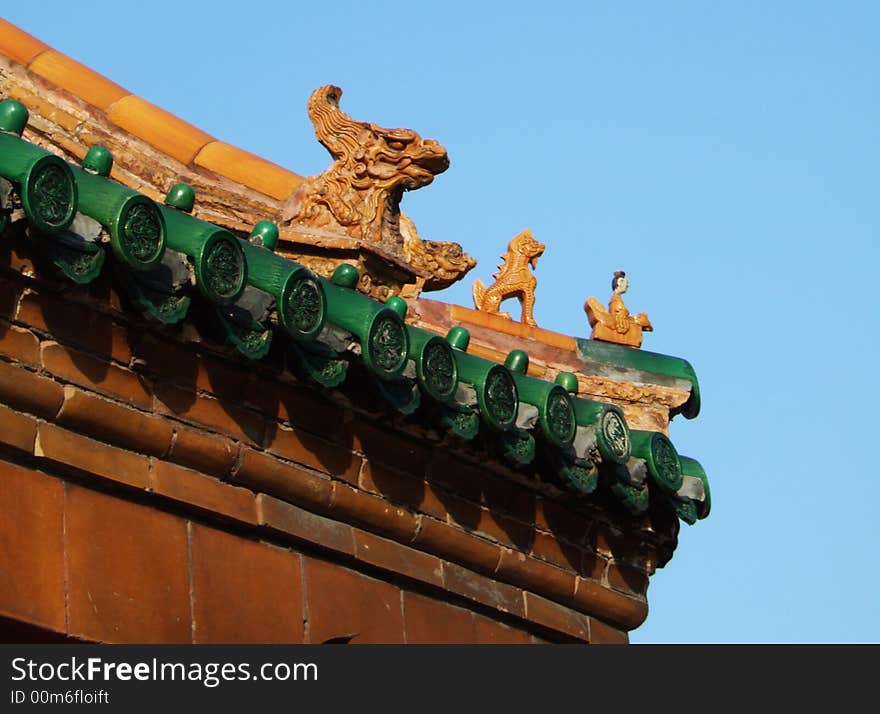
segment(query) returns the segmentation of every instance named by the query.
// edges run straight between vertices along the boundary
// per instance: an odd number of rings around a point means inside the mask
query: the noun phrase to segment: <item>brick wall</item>
[[[599,498],[575,510],[533,473],[512,471],[488,459],[480,444],[450,443],[417,422],[384,413],[373,399],[354,388],[326,394],[298,383],[282,371],[277,353],[257,366],[218,350],[192,324],[174,330],[144,323],[127,307],[106,276],[87,288],[58,283],[29,255],[26,241],[7,230],[0,252],[0,558],[0,615],[82,639],[115,642],[321,641],[351,637],[353,642],[499,641],[620,641],[646,618],[648,575],[671,554],[677,522],[662,513],[624,522]]]

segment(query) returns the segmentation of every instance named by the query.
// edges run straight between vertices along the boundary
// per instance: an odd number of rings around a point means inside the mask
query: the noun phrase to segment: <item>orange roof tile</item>
[[[67,56],[54,50],[48,50],[35,58],[29,65],[28,69],[102,110],[106,110],[116,101],[131,94],[129,91]]]
[[[200,166],[276,199],[282,200],[288,197],[304,180],[297,175],[244,150],[219,141],[214,141],[204,146],[195,157],[194,163]]]
[[[137,96],[129,95],[114,103],[107,112],[107,116],[113,123],[140,138],[184,164],[190,163],[202,147],[215,138],[153,104]]]
[[[27,65],[41,53],[49,49],[49,46],[21,30],[7,21],[0,18],[0,54],[22,64]]]
[[[194,164],[276,200],[286,199],[304,181],[302,176],[258,156],[220,141],[167,111],[129,92],[124,88],[62,53],[57,51],[5,20],[0,19],[0,54],[26,67],[31,72],[54,84],[106,114],[109,121],[184,164]]]

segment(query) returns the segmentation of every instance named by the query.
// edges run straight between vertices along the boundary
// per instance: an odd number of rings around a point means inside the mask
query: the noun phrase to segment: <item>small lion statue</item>
[[[537,326],[533,313],[537,280],[529,270],[529,265],[534,270],[537,266],[537,261],[544,251],[545,245],[536,240],[528,227],[513,238],[510,242],[506,253],[501,257],[502,261],[493,277],[496,283],[487,288],[478,278],[473,284],[473,298],[476,309],[485,312],[512,319],[508,312],[499,312],[500,303],[509,298],[515,297],[519,299],[522,311],[521,322],[533,327]]]

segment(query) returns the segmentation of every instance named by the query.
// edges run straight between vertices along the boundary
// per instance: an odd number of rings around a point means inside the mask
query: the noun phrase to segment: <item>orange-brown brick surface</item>
[[[27,453],[33,453],[37,429],[37,420],[30,415],[17,412],[4,406],[0,405],[0,443]]]
[[[353,644],[385,643],[392,644],[404,642],[404,632],[400,590],[394,586],[324,561],[306,558],[304,569],[306,584],[309,632],[309,642],[318,643],[337,638],[349,638]]]
[[[560,504],[546,499],[541,498],[536,500],[536,506],[534,514],[535,523],[538,528],[549,532],[554,538],[563,540],[573,544],[583,544],[592,528],[591,521]]]
[[[254,493],[244,488],[233,486],[197,472],[162,461],[153,460],[150,476],[150,485],[153,492],[173,500],[182,502],[231,520],[253,525],[257,524],[257,511]]]
[[[303,641],[304,627],[300,556],[289,551],[194,524],[191,529],[194,628],[193,641],[197,643],[299,643]]]
[[[191,614],[187,526],[185,520],[151,508],[75,486],[68,485],[66,496],[67,513],[66,526],[70,619],[69,630],[71,634],[103,642],[130,643],[178,643],[191,641]]]
[[[456,522],[466,530],[472,531],[481,536],[513,548],[524,551],[529,551],[534,534],[533,527],[502,514],[460,500],[456,502],[449,498],[446,502],[448,509],[450,522]]]
[[[20,362],[32,367],[39,367],[39,339],[29,331],[17,326],[0,323],[0,354],[4,355],[15,361]]]
[[[63,389],[61,385],[48,378],[38,375],[12,364],[0,361],[0,402],[21,410],[30,412],[42,417],[53,417],[59,410],[63,401]]]
[[[419,520],[419,528],[413,543],[414,547],[435,553],[446,559],[453,561],[466,561],[472,569],[489,574],[494,573],[502,552],[499,546],[471,536],[457,528],[422,515]]]
[[[242,453],[241,462],[233,477],[233,482],[249,487],[253,490],[273,495],[312,510],[325,511],[329,509],[333,494],[333,482],[328,478],[309,473],[296,466],[279,460],[264,453],[246,448]]]
[[[443,583],[442,561],[436,557],[383,538],[358,530],[355,534],[357,558],[366,563],[440,587]]]
[[[168,421],[102,398],[68,385],[65,390],[65,399],[57,418],[57,423],[69,429],[74,430],[100,440],[145,454],[162,457],[170,447],[173,430],[171,425]]]
[[[541,559],[565,569],[573,569],[579,573],[582,569],[585,549],[577,546],[543,531],[536,530],[531,546],[531,554]]]
[[[542,597],[527,592],[525,593],[526,613],[529,620],[568,634],[580,640],[590,641],[590,618]]]
[[[361,471],[359,485],[361,489],[380,496],[394,503],[400,504],[416,511],[429,514],[444,521],[447,513],[443,497],[439,496],[436,490],[424,481],[419,474],[411,474],[399,472],[381,464],[366,460]]]
[[[237,460],[240,448],[237,444],[225,437],[201,432],[179,425],[174,425],[174,437],[168,459],[183,466],[222,478],[229,476]]]
[[[522,553],[504,548],[495,574],[506,581],[527,589],[533,587],[533,583],[540,582],[543,586],[542,591],[559,602],[570,604],[574,595],[576,576],[557,567],[526,556]]]
[[[342,442],[348,415],[344,407],[322,396],[311,393],[300,384],[294,385],[269,379],[258,379],[249,385],[245,399],[256,406],[267,415],[329,441]]]
[[[476,614],[474,615],[475,622],[476,642],[479,644],[531,644],[533,640],[532,636],[525,632],[502,624],[483,616]]]
[[[421,596],[410,592],[405,592],[403,602],[406,627],[406,641],[410,644],[464,644],[476,642],[477,638],[473,612],[468,610]]]
[[[409,474],[421,474],[425,472],[430,455],[430,451],[426,446],[393,431],[386,426],[381,427],[370,424],[361,419],[357,419],[347,426],[353,448],[364,453],[370,460]]]
[[[258,514],[259,523],[272,531],[347,555],[355,555],[355,542],[354,529],[347,524],[326,518],[302,509],[280,500],[261,493],[257,498]]]
[[[597,582],[589,579],[578,578],[574,599],[575,606],[584,611],[613,620],[623,628],[629,630],[634,629],[643,623],[648,613],[647,603],[644,599],[631,598],[617,595]]]
[[[0,570],[0,613],[61,631],[65,630],[65,591],[63,493],[64,485],[62,481],[0,461],[0,556],[2,563]]]
[[[27,291],[22,296],[18,305],[17,320],[52,336],[53,340],[70,344],[83,350],[127,364],[131,358],[131,352],[126,331],[121,325],[114,323],[109,316],[97,312],[87,305],[71,301],[52,293]]]
[[[333,501],[330,510],[331,515],[335,518],[352,522],[403,542],[409,542],[415,535],[417,528],[417,520],[413,514],[382,499],[338,483],[334,487]]]
[[[72,348],[66,347],[54,342],[44,342],[41,346],[41,360],[44,368],[53,375],[75,384],[130,403],[144,409],[149,409],[152,405],[152,396],[136,374],[127,369]]]
[[[259,445],[263,440],[265,429],[265,422],[259,415],[234,403],[217,399],[212,397],[187,390],[167,383],[156,385],[154,390],[156,411],[184,421],[232,436],[233,438]]]
[[[35,455],[56,464],[69,467],[88,474],[94,474],[117,483],[144,489],[149,487],[149,458],[113,447],[50,424],[39,424],[35,449]]]
[[[627,633],[617,629],[593,617],[590,622],[591,639],[591,643],[596,644],[629,644],[629,639]]]
[[[608,580],[611,587],[627,593],[642,596],[646,594],[648,586],[648,579],[646,574],[637,569],[622,563],[615,563],[610,566],[608,570]]]
[[[290,461],[296,462],[322,472],[336,476],[353,484],[357,484],[362,461],[360,457],[343,447],[299,430],[295,430],[279,426],[269,438],[268,450]]]
[[[509,585],[481,576],[458,565],[450,563],[444,563],[444,582],[447,589],[468,599],[487,604],[503,612],[525,617],[522,591]]]

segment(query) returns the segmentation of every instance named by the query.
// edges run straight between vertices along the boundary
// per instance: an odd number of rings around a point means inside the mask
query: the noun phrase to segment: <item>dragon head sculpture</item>
[[[399,293],[414,297],[422,290],[440,289],[460,279],[476,263],[457,243],[421,240],[412,222],[399,210],[403,193],[426,186],[450,166],[447,152],[438,142],[422,138],[414,131],[407,129],[386,129],[372,123],[355,121],[340,109],[341,88],[329,84],[314,91],[308,100],[308,112],[318,140],[332,156],[333,162],[324,172],[308,178],[282,206],[279,227],[324,250],[336,245],[338,259],[355,260],[362,271],[360,289],[380,299]],[[320,259],[310,254],[290,254],[324,275],[331,273],[335,258]],[[343,238],[350,247],[340,247],[339,238]]]
[[[423,139],[414,131],[406,129],[386,129],[371,123],[355,121],[341,110],[339,104],[343,92],[339,87],[328,85],[313,91],[308,103],[308,112],[319,141],[333,157],[334,162],[325,172],[307,180],[292,197],[282,216],[285,225],[305,224],[314,228],[342,229],[349,237],[373,243],[385,243],[389,249],[401,243],[399,222],[400,212],[399,205],[404,191],[414,190],[430,184],[435,176],[448,168],[449,160],[445,149],[437,141]]]
[[[431,183],[435,175],[444,172],[449,166],[449,160],[445,149],[435,141],[422,139],[416,132],[406,129],[385,129],[371,123],[354,121],[339,108],[342,91],[339,87],[328,85],[313,91],[308,103],[308,112],[314,126],[318,140],[331,154],[336,162],[334,168],[344,168],[352,172],[361,189],[372,189],[391,193],[417,189]]]

